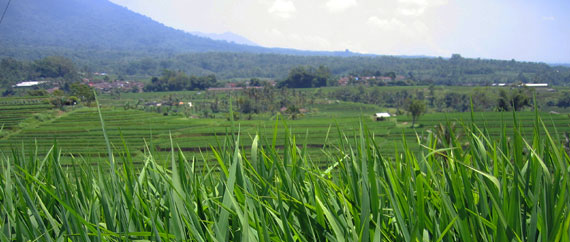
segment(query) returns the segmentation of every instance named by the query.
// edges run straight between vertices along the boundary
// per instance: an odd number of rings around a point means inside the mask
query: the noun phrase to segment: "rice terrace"
[[[570,50],[566,44],[569,2],[530,3],[525,1],[500,4],[486,2],[333,0],[320,2],[286,0],[227,2],[193,2],[174,0],[160,3],[119,0],[0,0],[0,209],[0,241],[480,241],[570,241],[570,63]]]

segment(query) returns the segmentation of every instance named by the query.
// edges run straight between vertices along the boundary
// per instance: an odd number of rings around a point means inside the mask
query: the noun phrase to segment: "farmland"
[[[515,112],[429,112],[421,116],[416,126],[411,127],[412,116],[404,112],[383,121],[375,121],[371,115],[382,110],[397,113],[396,109],[370,104],[332,100],[322,96],[302,106],[306,111],[296,113],[294,118],[289,112],[236,114],[231,116],[232,105],[220,107],[221,111],[204,115],[213,103],[230,103],[237,95],[229,93],[174,92],[162,93],[125,94],[121,97],[101,96],[101,109],[82,105],[55,110],[47,102],[30,98],[6,99],[0,120],[8,125],[0,141],[0,192],[2,227],[1,238],[6,241],[41,240],[119,241],[124,240],[185,241],[458,241],[565,241],[569,239],[570,218],[568,136],[570,125],[568,114],[529,109]],[[315,89],[283,94],[301,100]],[[165,104],[191,100],[193,104],[157,106],[155,99]],[[30,108],[27,112],[17,109],[18,104]],[[236,110],[243,110],[243,104],[236,102]],[[104,118],[104,131],[99,114]]]
[[[404,136],[410,149],[415,151],[419,149],[415,141],[437,130],[439,124],[448,124],[454,127],[458,135],[462,134],[462,125],[469,125],[471,121],[471,113],[428,113],[420,118],[418,127],[410,129],[411,117],[405,114],[382,122],[375,122],[370,115],[381,109],[373,105],[345,102],[318,103],[311,105],[303,117],[295,120],[287,120],[288,116],[274,115],[259,115],[250,120],[238,120],[232,124],[227,115],[215,118],[188,118],[182,115],[166,116],[161,113],[129,109],[125,110],[118,102],[105,97],[101,102],[107,105],[101,110],[110,140],[117,154],[127,145],[132,156],[142,156],[146,149],[154,150],[156,155],[167,155],[171,147],[171,136],[176,148],[182,150],[187,157],[201,157],[213,163],[214,157],[210,151],[212,146],[220,142],[222,138],[232,130],[239,131],[242,144],[250,144],[255,134],[271,139],[279,150],[283,146],[285,133],[289,133],[307,144],[311,157],[317,161],[327,165],[327,157],[323,155],[323,150],[337,149],[339,144],[339,129],[347,141],[353,143],[361,121],[370,131],[383,154],[391,157],[395,155],[396,150],[402,148],[402,140]],[[1,151],[10,154],[10,150],[23,148],[29,152],[46,153],[55,143],[63,152],[64,162],[69,162],[69,157],[82,157],[90,163],[95,163],[106,160],[106,150],[99,117],[96,108],[83,107],[74,109],[57,117],[17,131],[0,140]],[[508,133],[512,132],[512,113],[488,112],[475,112],[473,118],[490,135],[498,137],[504,127]],[[562,135],[570,130],[567,114],[540,113],[548,129]],[[530,134],[535,117],[534,111],[517,112],[522,134]],[[195,94],[175,93],[180,96]],[[7,117],[11,116],[10,111],[5,111]],[[249,149],[249,145],[244,145],[243,149]]]
[[[19,123],[24,120],[34,116],[34,114],[40,113],[51,110],[54,107],[49,102],[47,98],[14,97],[12,98],[0,98],[0,104],[1,122],[0,126],[2,126],[7,130],[11,130],[17,128]]]
[[[115,241],[126,240],[182,241],[496,241],[566,241],[570,239],[569,158],[562,145],[549,133],[540,117],[522,114],[521,118],[509,121],[511,127],[491,136],[475,125],[466,126],[464,137],[468,142],[466,146],[456,136],[434,133],[417,142],[424,146],[415,152],[405,145],[401,156],[385,157],[370,130],[362,127],[346,134],[355,134],[354,143],[344,143],[340,138],[336,151],[324,151],[331,163],[324,167],[314,162],[307,153],[307,142],[298,142],[285,131],[283,150],[277,150],[263,134],[246,143],[226,134],[215,148],[217,166],[201,169],[194,167],[204,159],[190,159],[180,152],[171,151],[169,158],[161,158],[153,152],[137,157],[121,154],[96,168],[84,165],[80,160],[72,159],[78,166],[63,168],[58,150],[51,150],[45,156],[14,154],[11,158],[3,156],[0,184],[3,206],[0,215],[3,219],[2,238],[6,241],[36,239],[47,240]],[[77,115],[87,115],[92,110],[77,110]],[[134,164],[136,160],[144,161],[141,168]],[[112,171],[103,176],[101,167]],[[246,151],[240,148],[245,144],[252,148]],[[273,132],[280,132],[283,128],[276,127]],[[115,160],[123,162],[117,167]],[[522,124],[530,118],[533,122]]]

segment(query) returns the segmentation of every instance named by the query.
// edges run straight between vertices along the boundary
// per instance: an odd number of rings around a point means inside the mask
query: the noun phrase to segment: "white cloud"
[[[553,16],[543,16],[542,19],[546,21],[555,21],[555,17]]]
[[[380,30],[401,36],[412,37],[421,37],[425,35],[430,31],[427,25],[421,21],[417,20],[410,22],[405,22],[399,19],[395,18],[386,19],[382,19],[376,16],[373,16],[368,19],[368,23],[380,29]]]
[[[282,32],[276,29],[270,29],[265,31],[266,35],[265,36],[272,39],[273,44],[267,46],[275,46],[287,48],[299,48],[299,46],[304,46],[299,49],[316,50],[330,50],[334,48],[333,43],[326,38],[319,35],[298,33]]]
[[[269,32],[271,35],[280,37],[284,35],[277,29],[274,28],[269,31]]]
[[[428,0],[398,0],[399,3],[410,4],[418,5],[423,6],[427,5]]]
[[[357,5],[357,4],[356,0],[329,0],[326,4],[326,8],[331,12],[335,13],[336,12],[341,12],[351,7],[353,7]]]
[[[308,43],[312,46],[315,46],[312,48],[323,50],[330,50],[332,47],[332,45],[330,41],[325,38],[321,36],[313,35],[309,35],[311,36],[306,36],[302,37],[301,41],[307,43]]]
[[[269,9],[268,8],[269,13],[274,14],[279,17],[284,18],[286,19],[291,17],[296,11],[296,8],[293,2],[289,0],[276,0]]]
[[[399,4],[397,11],[400,15],[407,16],[413,16],[415,17],[420,16],[425,12],[427,8],[443,5],[447,3],[446,0],[398,0]]]
[[[397,10],[399,14],[406,16],[418,16],[422,15],[425,11],[425,7],[417,7],[407,8],[401,7]]]
[[[376,16],[373,16],[368,19],[369,23],[383,30],[388,31],[392,31],[405,28],[406,26],[403,22],[395,18],[387,19],[381,19]]]
[[[398,0],[399,3],[412,5],[421,6],[433,6],[446,4],[448,2],[445,0]]]
[[[412,34],[416,34],[417,35],[422,36],[426,35],[429,31],[429,29],[427,25],[424,22],[420,21],[414,21],[411,26],[411,31],[413,31]]]

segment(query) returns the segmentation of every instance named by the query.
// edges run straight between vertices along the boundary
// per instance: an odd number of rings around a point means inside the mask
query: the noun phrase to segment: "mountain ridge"
[[[215,35],[205,33],[200,36],[167,26],[144,15],[135,12],[127,8],[106,0],[18,0],[11,3],[3,23],[0,27],[0,56],[18,57],[28,59],[36,58],[60,52],[90,52],[99,51],[122,52],[126,55],[135,54],[141,52],[148,56],[170,54],[180,54],[198,52],[234,52],[269,53],[297,55],[354,56],[363,54],[341,51],[311,51],[282,48],[268,48],[259,46],[243,37],[233,34],[227,35]],[[0,6],[5,6],[8,0],[0,0]],[[226,38],[222,40],[215,40],[211,37]],[[245,41],[251,45],[238,44]]]
[[[250,40],[245,37],[232,32],[216,33],[206,33],[197,31],[193,31],[188,33],[197,36],[209,38],[215,40],[220,40],[232,43],[232,42],[237,44],[253,46],[258,46],[260,45]]]
[[[250,46],[244,46],[224,41],[218,41],[190,34],[164,25],[148,17],[131,11],[126,8],[108,1],[84,0],[49,0],[45,1],[25,0],[13,1],[10,6],[0,29],[0,44],[14,48],[47,47],[70,49],[119,50],[127,51],[136,50],[147,50],[148,54],[159,53],[169,53],[219,51],[262,51]],[[0,5],[5,6],[7,0],[1,0]]]

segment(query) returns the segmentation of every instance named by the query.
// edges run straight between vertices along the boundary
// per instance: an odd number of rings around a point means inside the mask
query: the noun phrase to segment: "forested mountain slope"
[[[26,49],[32,53],[41,51],[74,50],[87,51],[91,50],[132,51],[143,51],[149,54],[162,53],[172,53],[206,51],[254,51],[262,48],[239,45],[222,41],[214,41],[210,39],[189,34],[163,25],[149,18],[105,0],[18,0],[12,1],[0,29],[0,39],[3,49],[7,47],[15,48],[19,50]],[[7,0],[0,0],[0,6],[6,5]],[[26,55],[22,53],[18,55]]]
[[[333,55],[337,56],[356,55],[350,52],[329,52],[307,51],[279,48],[266,48],[257,46],[236,44],[231,41],[215,40],[195,35],[166,26],[147,17],[105,0],[13,0],[10,5],[4,20],[0,26],[0,56],[6,56],[29,59],[58,54],[73,57],[84,57],[105,59],[116,58],[127,55],[132,56],[167,55],[194,52],[244,52],[312,55]],[[5,7],[9,0],[0,0],[0,6]]]

